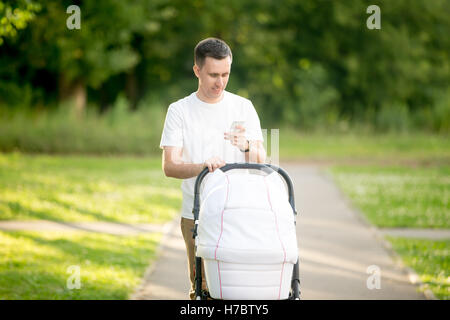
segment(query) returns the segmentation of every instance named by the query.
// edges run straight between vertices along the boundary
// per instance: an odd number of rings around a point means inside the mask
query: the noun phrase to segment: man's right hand
[[[226,163],[218,157],[214,157],[207,160],[203,163],[185,163],[182,158],[183,148],[181,147],[168,146],[164,146],[163,151],[162,167],[164,172],[167,177],[182,179],[187,179],[198,176],[198,175],[206,166],[211,173],[216,169],[224,166]]]
[[[209,172],[213,172],[216,169],[225,166],[226,164],[223,160],[218,157],[214,157],[209,159],[204,162],[204,167],[208,167],[209,171]]]

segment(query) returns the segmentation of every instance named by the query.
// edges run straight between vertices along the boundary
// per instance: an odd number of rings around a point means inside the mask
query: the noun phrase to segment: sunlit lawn
[[[28,155],[15,154],[0,154],[0,220],[30,220],[41,219],[72,222],[87,221],[103,221],[125,223],[161,223],[169,221],[179,210],[181,203],[180,181],[163,177],[160,158]],[[331,167],[330,172],[339,186],[371,223],[379,227],[449,228],[450,214],[450,169],[448,165],[450,144],[439,136],[430,140],[408,137],[401,139],[348,136],[308,137],[284,136],[280,130],[280,157],[285,159],[372,160],[382,163],[393,159],[435,165],[410,167],[378,165],[366,166],[345,165]],[[80,232],[61,233],[55,232],[0,232],[0,299],[126,299],[139,282],[159,240],[159,235],[117,236]],[[449,241],[438,242],[404,239],[389,239],[408,265],[417,271],[438,297],[448,299]],[[80,265],[82,289],[68,290],[66,282],[70,275],[66,269],[71,265]]]
[[[424,289],[427,288],[431,289],[438,299],[450,299],[450,240],[444,241],[436,241],[417,239],[409,239],[388,237],[394,249],[402,256],[403,260],[407,265],[415,270],[420,276],[421,281],[424,283]]]
[[[103,221],[123,223],[161,223],[170,221],[178,212],[181,202],[180,181],[163,177],[160,158],[55,156],[43,155],[35,156],[17,154],[0,154],[0,220],[30,220],[43,219],[57,221]],[[79,231],[69,232],[0,232],[0,299],[127,299],[142,279],[145,270],[154,257],[161,234],[145,234],[129,236],[117,236]],[[68,268],[73,265],[80,267],[81,288],[69,290],[66,283],[71,275]]]
[[[330,171],[338,185],[354,204],[368,219],[371,223],[379,227],[436,228],[450,228],[450,166],[424,167],[340,166],[331,168]],[[387,237],[393,247],[402,258],[404,262],[416,271],[419,275],[426,288],[430,288],[439,299],[450,299],[450,241],[437,241],[395,238]]]
[[[31,299],[126,299],[140,283],[146,268],[154,257],[157,244],[160,238],[160,234],[144,234],[132,236],[120,236],[83,232],[0,232],[0,299],[18,299],[22,300]],[[72,288],[77,284],[74,277],[76,273],[70,269],[71,265],[79,267],[80,283],[80,289]]]
[[[430,167],[402,167],[358,166],[339,166],[331,169],[334,179],[344,192],[350,197],[352,201],[367,217],[370,222],[379,227],[441,228],[450,228],[450,166]]]
[[[160,158],[107,157],[53,156],[42,155],[34,156],[15,153],[17,154],[0,154],[0,220],[24,220],[39,219],[63,221],[103,221],[129,223],[160,223],[169,221],[177,212],[181,204],[181,193],[178,180],[166,178],[162,172]]]
[[[322,133],[304,134],[281,128],[279,131],[279,155],[281,159],[288,160],[324,160],[330,162],[353,161],[362,161],[380,163],[420,163],[424,164],[431,163],[450,163],[450,140],[448,136],[442,135],[414,134],[370,134],[346,133],[336,134]],[[270,132],[268,129],[268,137],[270,137]]]

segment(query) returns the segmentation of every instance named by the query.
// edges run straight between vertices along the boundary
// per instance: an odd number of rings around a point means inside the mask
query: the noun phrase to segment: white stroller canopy
[[[283,182],[278,173],[274,172],[268,175],[253,174],[240,170],[227,174],[218,169],[209,175],[203,186],[199,219],[197,243],[197,256],[207,259],[233,263],[258,264],[297,263],[298,253],[293,209],[289,203],[287,193]]]

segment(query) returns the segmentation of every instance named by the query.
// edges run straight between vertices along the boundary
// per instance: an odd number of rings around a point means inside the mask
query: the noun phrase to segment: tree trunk
[[[82,80],[68,81],[62,74],[59,79],[59,98],[60,102],[69,102],[73,106],[75,114],[79,116],[83,115],[85,111],[87,99],[87,91],[86,86]]]
[[[87,96],[87,92],[86,87],[84,83],[80,81],[79,81],[75,83],[73,93],[75,111],[78,116],[80,116],[84,114],[86,107]]]

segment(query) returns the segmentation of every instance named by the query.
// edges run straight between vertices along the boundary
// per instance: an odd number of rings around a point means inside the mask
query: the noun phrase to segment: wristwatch
[[[248,140],[247,141],[248,146],[247,149],[244,150],[240,149],[239,148],[240,151],[245,153],[248,152],[249,152],[250,148],[249,150],[250,146],[250,144]]]

